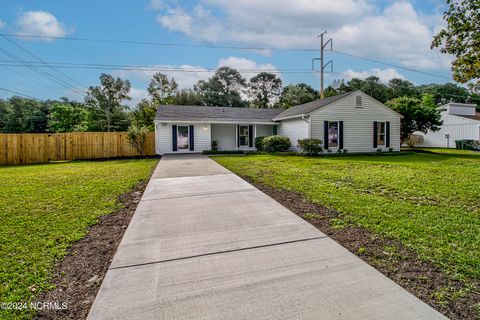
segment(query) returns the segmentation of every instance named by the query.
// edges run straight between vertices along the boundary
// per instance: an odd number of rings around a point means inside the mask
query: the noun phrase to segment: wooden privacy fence
[[[131,157],[140,155],[135,148],[130,142],[126,132],[72,132],[70,133],[48,134],[0,134],[0,165],[9,164],[18,164],[41,163],[52,161],[103,158],[126,157]],[[155,136],[154,132],[149,132],[145,146],[145,155],[151,156],[155,154]]]

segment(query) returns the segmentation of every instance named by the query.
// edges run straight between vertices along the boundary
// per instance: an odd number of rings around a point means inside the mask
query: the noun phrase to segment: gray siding
[[[156,121],[155,127],[156,137],[156,154],[177,153],[198,153],[207,150],[211,149],[211,128],[210,124],[188,123],[164,123]],[[172,125],[194,125],[194,151],[184,150],[173,152],[172,147]]]
[[[273,134],[273,126],[271,125],[256,125],[256,137],[263,136],[269,136]]]
[[[311,125],[311,137],[324,140],[324,121],[344,121],[344,148],[351,152],[374,152],[377,150],[373,146],[373,121],[383,122],[390,121],[390,146],[396,151],[400,151],[400,116],[372,98],[364,93],[358,92],[317,110],[311,113],[310,117]],[[362,96],[363,103],[361,108],[355,108],[355,100],[358,95]]]
[[[237,150],[236,137],[236,124],[212,124],[212,141],[218,141],[218,146],[219,150]]]
[[[297,145],[299,139],[304,139],[309,137],[309,124],[306,120],[299,118],[295,118],[297,119],[283,120],[281,121],[278,127],[278,134],[283,136],[287,136],[290,140],[292,146],[290,150],[298,150]]]

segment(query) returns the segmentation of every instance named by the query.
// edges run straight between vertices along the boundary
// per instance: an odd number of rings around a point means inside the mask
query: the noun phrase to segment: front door
[[[189,150],[189,126],[178,126],[177,129],[177,146],[178,150]]]

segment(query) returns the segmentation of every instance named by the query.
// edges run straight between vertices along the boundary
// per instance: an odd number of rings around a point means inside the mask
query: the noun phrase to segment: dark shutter
[[[386,122],[385,127],[386,132],[385,133],[385,144],[388,149],[390,146],[390,122]]]
[[[173,151],[177,151],[177,127],[176,125],[172,125],[172,149]]]
[[[374,122],[373,123],[373,148],[377,148],[377,144],[378,130],[378,126],[376,121]]]
[[[328,121],[324,121],[324,149],[328,149],[329,148],[328,143],[328,129],[329,131],[328,124],[329,122]]]
[[[249,125],[249,147],[253,147],[253,125]]]
[[[237,147],[240,147],[240,125],[237,125]]]
[[[339,149],[343,149],[344,147],[344,128],[343,121],[339,121]]]
[[[189,127],[189,149],[190,151],[194,151],[194,144],[195,146],[194,139],[194,127],[195,126],[191,125]]]
[[[277,125],[273,125],[273,135],[277,135],[278,129]]]

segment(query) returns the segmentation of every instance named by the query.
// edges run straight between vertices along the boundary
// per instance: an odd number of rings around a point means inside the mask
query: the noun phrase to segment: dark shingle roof
[[[272,119],[284,111],[286,109],[272,109],[250,108],[221,107],[201,106],[190,106],[168,105],[162,105],[157,108],[155,120],[166,121],[236,121],[243,120],[249,122],[272,122]]]
[[[477,112],[476,114],[471,116],[465,115],[455,115],[458,116],[474,120],[476,120],[480,121],[480,113]]]
[[[287,118],[299,116],[307,114],[319,108],[334,102],[353,93],[353,91],[338,95],[310,102],[290,108],[275,117],[274,120]]]

